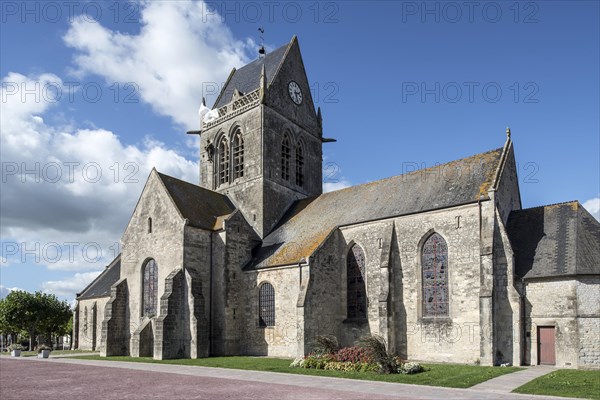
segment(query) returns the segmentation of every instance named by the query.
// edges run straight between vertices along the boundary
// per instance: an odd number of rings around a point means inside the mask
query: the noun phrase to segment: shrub
[[[291,368],[301,368],[304,366],[305,358],[302,356],[298,356],[300,357],[296,357],[296,358],[290,365]]]
[[[425,370],[419,363],[413,362],[408,362],[400,365],[398,372],[402,374],[414,374],[422,372]]]
[[[338,341],[336,337],[332,335],[326,336],[318,335],[315,340],[316,342],[314,352],[316,354],[331,354],[336,353],[339,349],[339,345]]]
[[[367,348],[359,346],[354,346],[352,347],[346,347],[341,349],[334,355],[335,361],[340,362],[366,363],[368,364],[373,363],[373,356],[371,350]]]
[[[326,370],[331,370],[345,372],[377,372],[378,366],[374,364],[365,363],[357,362],[341,362],[333,361],[327,363],[324,368]]]
[[[23,350],[23,346],[22,345],[17,343],[14,343],[10,345],[9,344],[8,349],[9,351],[18,350]]]
[[[375,335],[371,335],[362,338],[360,341],[361,346],[370,351],[373,357],[373,362],[379,366],[379,372],[383,374],[389,374],[396,371],[397,367],[393,357],[388,354],[385,341],[381,336]]]
[[[37,352],[40,353],[43,351],[41,350],[51,350],[53,349],[49,346],[44,344],[42,344],[37,347]]]
[[[328,354],[323,355],[315,354],[310,354],[305,357],[302,367],[305,368],[323,369],[328,362],[335,361],[332,355]]]

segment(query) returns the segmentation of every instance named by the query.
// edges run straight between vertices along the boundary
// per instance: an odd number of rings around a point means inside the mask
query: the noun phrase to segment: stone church
[[[333,140],[323,136],[321,111],[314,106],[297,39],[232,72],[213,107],[201,120],[200,135],[200,182],[198,186],[152,170],[121,240],[121,254],[78,295],[74,323],[75,348],[99,350],[102,356],[125,355],[163,359],[234,355],[263,355],[292,358],[310,353],[317,335],[335,335],[342,345],[351,345],[364,335],[377,334],[385,339],[391,352],[411,360],[496,365],[503,363],[518,365],[552,364],[559,367],[600,368],[600,224],[576,201],[522,210],[511,131],[500,148],[435,167],[323,194],[322,189],[322,144]]]

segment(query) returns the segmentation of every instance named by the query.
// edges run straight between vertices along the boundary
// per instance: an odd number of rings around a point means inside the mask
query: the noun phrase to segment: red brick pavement
[[[321,399],[342,399],[346,400],[399,398],[380,395],[302,387],[298,386],[184,375],[169,373],[57,363],[43,360],[30,360],[0,359],[0,400],[21,399],[26,400],[41,399],[46,400],[61,399],[87,400],[96,399],[212,399],[218,400],[235,399],[300,399],[304,400]]]

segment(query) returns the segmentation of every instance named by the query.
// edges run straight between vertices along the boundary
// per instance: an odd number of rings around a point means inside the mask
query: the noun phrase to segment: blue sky
[[[265,28],[264,42],[269,49],[286,44],[294,34],[298,36],[314,99],[323,112],[325,136],[336,138],[339,142],[325,145],[325,187],[331,189],[358,184],[402,173],[415,165],[427,167],[503,146],[506,126],[511,128],[518,162],[522,202],[528,207],[577,199],[598,217],[599,208],[600,10],[597,1],[363,2],[199,2],[177,1],[132,2],[6,2],[2,2],[0,71],[2,87],[1,293],[13,288],[50,291],[71,300],[118,251],[118,242],[151,167],[196,183],[198,176],[197,142],[184,132],[198,127],[197,109],[204,94],[210,105],[215,99],[214,89],[226,79],[230,70],[256,58],[260,25]]]

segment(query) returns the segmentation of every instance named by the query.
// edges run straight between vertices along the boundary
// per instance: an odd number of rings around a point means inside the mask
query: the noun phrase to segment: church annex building
[[[266,355],[292,358],[310,353],[317,335],[335,335],[344,347],[371,333],[384,337],[391,352],[407,359],[434,362],[529,365],[548,364],[563,368],[600,368],[600,224],[576,201],[522,210],[511,132],[500,148],[435,167],[322,194],[322,144],[332,140],[323,137],[321,111],[315,109],[296,36],[290,43],[232,72],[212,109],[202,118],[200,136],[200,185],[185,182],[152,170],[121,240],[121,253],[77,298],[74,325],[74,348],[99,350],[102,355],[152,356],[156,359],[192,358],[222,355]]]

